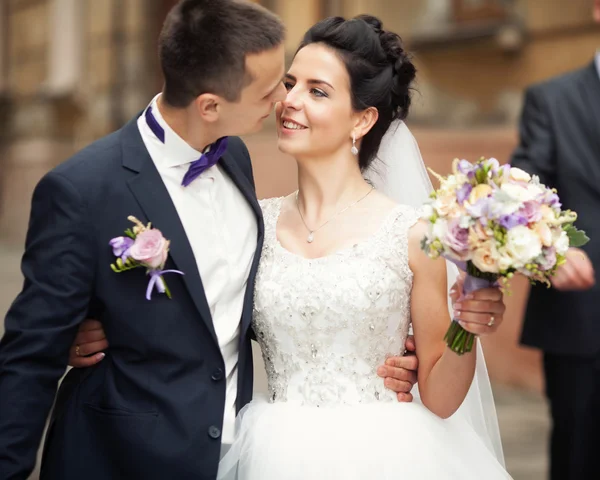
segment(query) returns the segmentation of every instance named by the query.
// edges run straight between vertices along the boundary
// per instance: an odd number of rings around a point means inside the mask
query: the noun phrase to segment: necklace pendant
[[[310,232],[307,238],[307,242],[309,243],[312,243],[314,240],[314,232]]]

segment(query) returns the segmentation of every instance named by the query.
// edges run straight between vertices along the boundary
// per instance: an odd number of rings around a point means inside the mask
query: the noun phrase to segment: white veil
[[[420,208],[428,198],[433,189],[416,140],[403,121],[394,121],[383,139],[377,155],[380,161],[381,171],[368,173],[369,179],[375,187],[399,203]],[[504,458],[494,400],[482,348],[478,340],[477,349],[476,370],[473,382],[463,404],[452,418],[459,417],[470,424],[502,465],[504,466]],[[448,287],[453,285],[458,275],[458,268],[452,263],[447,261]],[[413,395],[419,399],[418,384]],[[449,308],[452,313],[451,304]]]

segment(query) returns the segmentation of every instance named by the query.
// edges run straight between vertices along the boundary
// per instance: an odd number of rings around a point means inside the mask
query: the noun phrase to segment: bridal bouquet
[[[573,224],[577,218],[576,212],[562,209],[556,190],[544,186],[536,176],[531,176],[523,170],[506,165],[500,166],[498,160],[482,158],[474,164],[464,160],[454,160],[451,174],[445,178],[433,172],[441,187],[432,193],[424,208],[423,217],[428,223],[428,231],[422,242],[422,248],[430,258],[443,257],[454,263],[467,274],[463,289],[465,293],[490,286],[500,286],[516,273],[524,274],[532,283],[542,282],[550,286],[549,279],[564,261],[568,248],[581,246],[590,241],[584,232],[575,228]],[[446,344],[459,355],[471,351],[476,336],[464,329],[454,320],[445,336]]]

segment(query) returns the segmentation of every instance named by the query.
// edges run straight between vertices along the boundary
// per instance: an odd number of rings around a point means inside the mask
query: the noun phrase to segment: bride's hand
[[[464,296],[461,294],[465,276],[463,272],[457,280],[450,292],[450,297],[452,301],[454,312],[453,318],[459,321],[460,325],[466,330],[477,335],[487,335],[496,332],[503,320],[503,317],[506,307],[503,300],[503,295],[500,289],[494,287],[477,290],[468,295]]]

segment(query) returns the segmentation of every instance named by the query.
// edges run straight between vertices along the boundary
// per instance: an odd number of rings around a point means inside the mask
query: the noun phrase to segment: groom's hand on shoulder
[[[408,336],[406,343],[406,354],[402,356],[391,357],[386,360],[385,365],[378,367],[377,374],[384,379],[384,383],[387,388],[397,393],[398,401],[403,402],[412,402],[413,398],[411,391],[414,385],[417,381],[418,360],[415,354],[416,347],[413,336]]]
[[[86,319],[80,326],[77,334],[70,350],[69,361],[69,365],[75,368],[83,368],[92,366],[98,363],[103,359],[105,355],[102,351],[107,349],[109,345],[104,331],[102,325],[99,321],[91,319]]]

